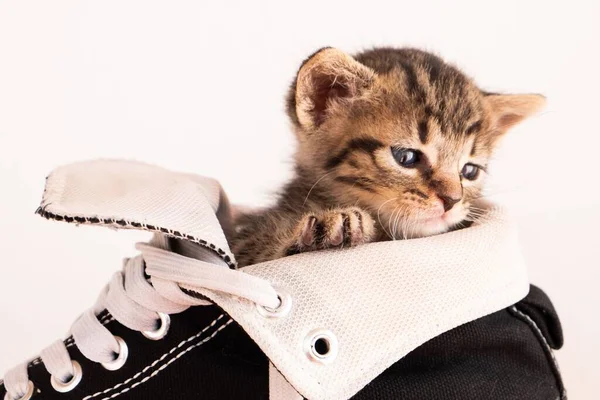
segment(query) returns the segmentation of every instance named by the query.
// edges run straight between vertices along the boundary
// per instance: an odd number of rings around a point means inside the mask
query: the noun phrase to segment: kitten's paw
[[[331,210],[316,214],[311,214],[304,217],[298,225],[294,234],[294,240],[291,246],[286,251],[287,255],[322,249],[349,247],[364,243],[367,243],[374,239],[375,233],[374,222],[371,216],[366,212],[356,207]]]

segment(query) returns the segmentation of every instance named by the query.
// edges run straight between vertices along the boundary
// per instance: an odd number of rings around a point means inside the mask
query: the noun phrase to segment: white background
[[[269,202],[273,192],[289,175],[293,142],[283,110],[283,96],[302,59],[318,48],[328,44],[350,52],[377,45],[418,46],[438,52],[467,71],[485,90],[541,92],[550,100],[546,111],[512,131],[493,164],[489,194],[511,207],[521,224],[521,242],[532,280],[550,294],[562,318],[567,345],[557,354],[572,399],[589,399],[597,396],[600,325],[598,319],[600,192],[598,188],[600,62],[598,51],[600,5],[595,1],[552,2],[548,1],[355,1],[321,2],[228,2],[140,1],[2,1],[0,7],[0,373],[65,334],[74,318],[93,302],[112,272],[120,268],[120,259],[133,253],[133,243],[144,235],[48,222],[34,215],[47,173],[57,165],[92,158],[131,158],[155,163],[168,168],[217,177],[235,202],[257,205]]]

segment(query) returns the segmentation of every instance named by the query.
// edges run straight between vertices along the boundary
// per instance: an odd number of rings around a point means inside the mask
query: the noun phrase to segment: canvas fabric
[[[229,324],[237,326],[272,364],[264,363],[265,375],[286,382],[306,399],[346,399],[360,395],[389,371],[424,345],[452,333],[453,329],[508,308],[523,299],[529,290],[525,267],[519,251],[515,225],[502,209],[487,204],[487,217],[469,228],[428,238],[368,244],[356,248],[301,254],[247,267],[237,272],[266,279],[285,297],[291,298],[290,312],[279,318],[267,318],[253,303],[215,291],[194,289],[225,311]],[[57,169],[49,177],[39,213],[47,218],[81,224],[103,225],[120,228],[148,230],[210,250],[218,257],[214,268],[235,267],[235,258],[228,248],[225,236],[231,218],[229,204],[218,182],[206,178],[171,172],[157,167],[129,161],[104,160],[76,164]],[[307,353],[307,341],[315,331],[326,331],[334,338],[336,354],[324,363],[315,361]],[[287,391],[283,385],[277,391]]]

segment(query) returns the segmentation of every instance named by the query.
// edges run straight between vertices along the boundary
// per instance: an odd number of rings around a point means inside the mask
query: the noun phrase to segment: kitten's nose
[[[460,196],[457,198],[449,196],[442,194],[438,194],[438,196],[442,202],[444,207],[444,211],[446,212],[453,208],[453,206],[461,200]]]

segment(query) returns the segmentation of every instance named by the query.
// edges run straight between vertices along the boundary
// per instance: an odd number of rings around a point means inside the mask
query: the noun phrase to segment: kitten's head
[[[333,48],[324,48],[315,53],[302,64],[288,97],[287,107],[299,144],[297,162],[300,173],[320,183],[340,204],[359,205],[377,215],[385,232],[396,238],[424,236],[447,231],[468,217],[473,200],[480,197],[488,161],[499,139],[508,129],[540,109],[546,101],[541,95],[503,95],[482,92],[468,77],[436,56],[419,50],[382,48],[364,52],[353,57]]]

